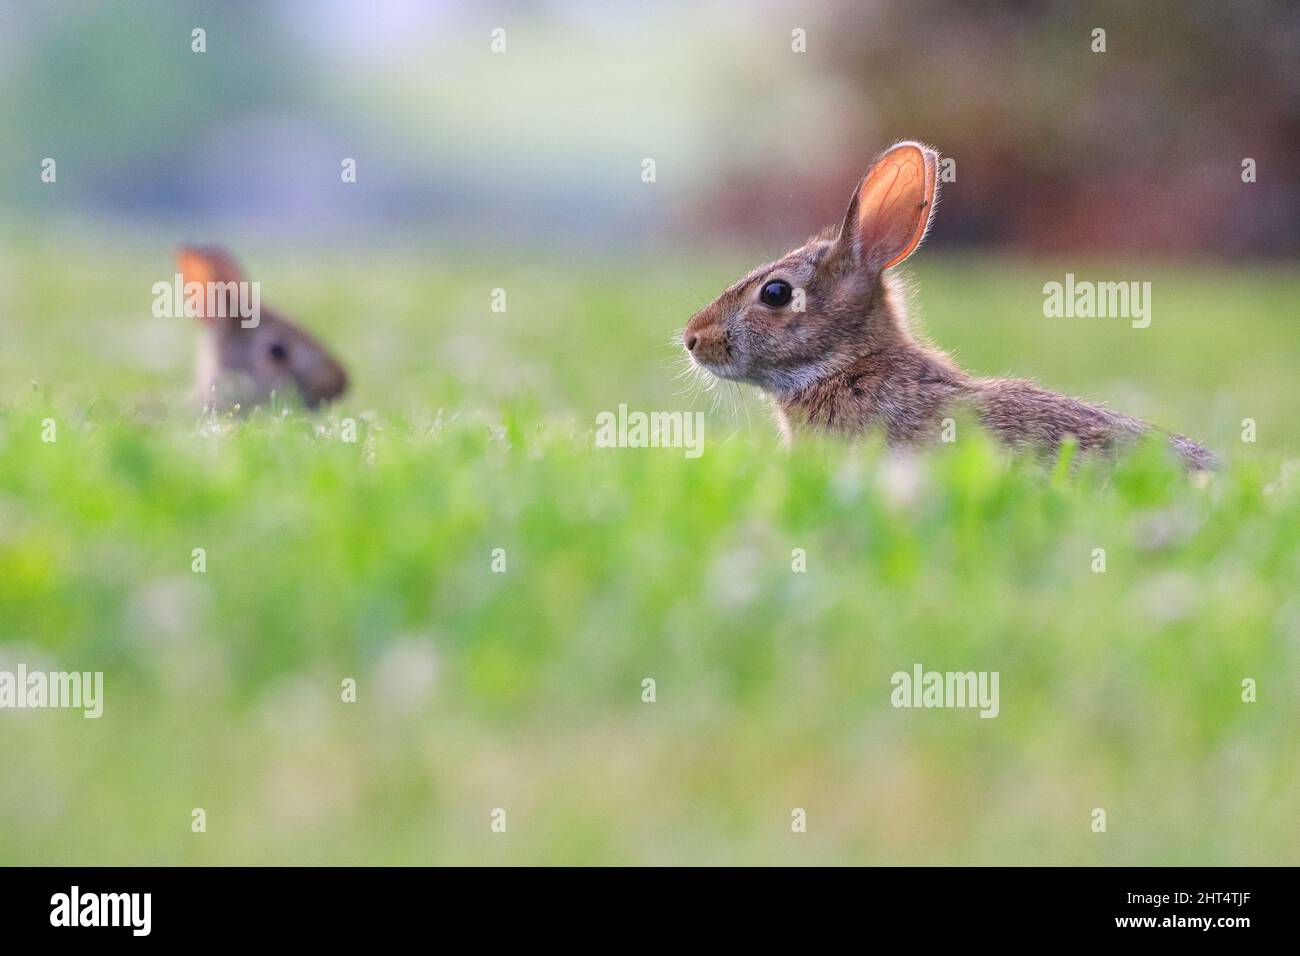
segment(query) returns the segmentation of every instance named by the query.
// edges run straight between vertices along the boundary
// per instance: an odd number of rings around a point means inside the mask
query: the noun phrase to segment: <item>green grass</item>
[[[149,286],[170,268],[154,247],[10,242],[0,372],[0,665],[105,671],[105,714],[0,711],[0,863],[1297,863],[1300,759],[1296,730],[1300,706],[1300,497],[1295,478],[1296,272],[1126,267],[1092,275],[1153,279],[1154,324],[1042,318],[1040,286],[1068,269],[990,259],[925,262],[916,272],[928,332],[978,372],[1027,374],[1206,440],[1229,464],[1206,486],[1188,481],[1150,448],[1115,467],[1065,469],[1006,459],[975,432],[914,462],[891,461],[872,445],[779,448],[759,401],[678,397],[668,337],[698,303],[752,262],[660,259],[651,267],[521,256],[504,266],[456,262],[447,250],[358,259],[253,251],[264,298],[321,331],[349,360],[357,387],[344,405],[318,417],[260,412],[246,420],[204,420],[185,404],[193,330],[149,315]],[[594,416],[623,402],[640,409],[709,409],[705,452],[592,448]],[[1001,714],[891,708],[890,676],[919,662],[929,669],[999,671]],[[488,311],[491,288],[508,289],[508,313]],[[1259,443],[1240,442],[1241,418],[1257,419]],[[342,417],[359,421],[357,443],[339,440]],[[807,809],[808,833],[790,832],[793,807]],[[207,810],[208,833],[190,832],[193,807]],[[358,680],[358,702],[339,700],[344,677]],[[508,833],[490,832],[495,807],[508,810]],[[1241,702],[1241,680],[1258,681],[1259,702]],[[1107,810],[1107,833],[1090,831],[1094,807]],[[657,702],[641,702],[642,679],[656,680]],[[44,419],[56,420],[57,442],[41,442]],[[208,570],[191,572],[192,549],[202,547]],[[1093,548],[1106,549],[1106,572],[1093,573]],[[807,572],[792,572],[794,548],[807,552]],[[506,573],[491,570],[495,548],[506,549]]]

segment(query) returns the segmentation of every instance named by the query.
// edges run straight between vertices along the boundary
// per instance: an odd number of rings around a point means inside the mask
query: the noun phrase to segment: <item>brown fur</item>
[[[285,399],[296,393],[309,409],[340,396],[349,384],[343,367],[318,340],[294,323],[262,305],[256,327],[244,328],[232,300],[226,306],[226,317],[202,316],[203,334],[199,349],[197,391],[206,408],[248,407],[268,401],[273,393]],[[186,282],[244,282],[244,274],[233,258],[221,248],[184,246],[177,252],[177,260]]]
[[[917,144],[900,142],[885,153],[855,190],[843,224],[744,277],[691,319],[682,336],[695,364],[720,377],[757,385],[773,397],[778,424],[788,439],[801,430],[816,430],[855,436],[879,427],[891,446],[913,446],[939,440],[943,419],[966,407],[1007,446],[1054,452],[1069,438],[1085,451],[1114,452],[1153,429],[1147,423],[1080,400],[1057,394],[1025,380],[976,378],[961,370],[943,353],[918,343],[909,332],[901,291],[886,270],[906,258],[924,238],[937,198],[937,153]],[[783,280],[805,295],[805,311],[763,304],[759,293],[772,280]],[[1216,464],[1213,454],[1177,434],[1169,442],[1189,468],[1210,468]]]

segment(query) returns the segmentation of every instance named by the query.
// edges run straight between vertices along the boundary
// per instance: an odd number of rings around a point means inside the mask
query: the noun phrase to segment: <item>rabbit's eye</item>
[[[773,280],[764,285],[760,294],[760,301],[765,305],[775,308],[785,307],[791,301],[793,290],[791,285],[783,280]]]
[[[275,342],[270,345],[269,350],[269,354],[272,360],[277,363],[282,363],[287,360],[288,356],[287,348],[281,343]]]

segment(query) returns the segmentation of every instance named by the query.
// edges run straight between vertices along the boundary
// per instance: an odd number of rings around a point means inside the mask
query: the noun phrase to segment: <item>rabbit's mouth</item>
[[[697,367],[718,378],[734,381],[745,381],[745,376],[742,370],[729,358],[723,362],[692,355],[692,360]]]
[[[744,369],[738,360],[729,337],[725,332],[720,335],[707,333],[697,336],[688,331],[685,336],[686,349],[693,363],[699,368],[717,377],[732,380],[742,380],[744,376]]]

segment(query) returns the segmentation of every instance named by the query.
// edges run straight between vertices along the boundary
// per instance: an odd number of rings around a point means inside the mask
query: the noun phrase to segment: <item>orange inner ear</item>
[[[186,248],[177,252],[177,262],[185,284],[195,282],[206,285],[209,281],[215,281],[216,269],[210,257],[193,249]]]
[[[221,283],[236,282],[241,280],[242,274],[234,260],[223,250],[213,247],[203,248],[187,246],[179,249],[176,254],[176,259],[184,284],[199,283],[207,290],[209,282]],[[206,317],[206,291],[200,301],[199,311],[201,316]]]
[[[858,199],[858,232],[869,261],[881,261],[880,269],[887,269],[905,260],[917,247],[924,235],[932,213],[937,177],[937,155],[915,144],[907,143],[892,147],[872,168],[860,187]]]

